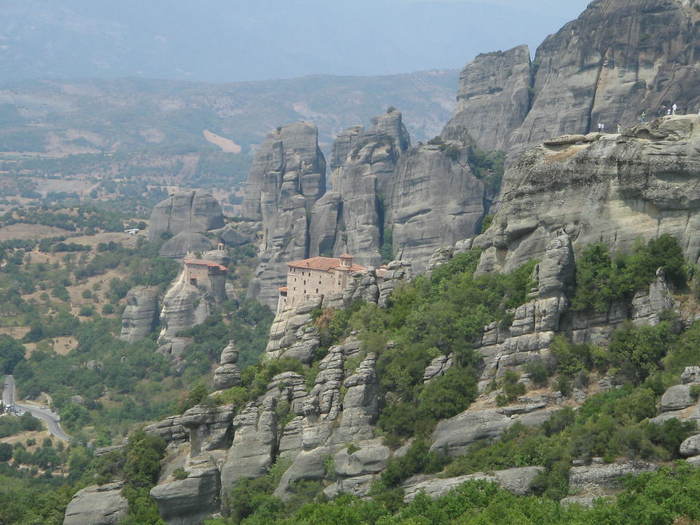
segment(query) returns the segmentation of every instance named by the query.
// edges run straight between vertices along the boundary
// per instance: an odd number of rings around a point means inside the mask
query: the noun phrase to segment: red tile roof
[[[351,267],[342,267],[340,258],[318,257],[313,257],[308,259],[290,262],[287,264],[291,268],[307,269],[324,271],[337,270],[357,272],[366,270],[366,267],[354,263]]]
[[[185,265],[206,266],[209,268],[214,268],[223,271],[227,271],[226,267],[218,263],[212,261],[197,259],[185,259]]]

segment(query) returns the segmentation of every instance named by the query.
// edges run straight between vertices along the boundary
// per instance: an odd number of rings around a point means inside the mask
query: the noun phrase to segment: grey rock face
[[[277,301],[277,288],[284,284],[287,269],[286,262],[308,257],[307,245],[309,233],[311,210],[314,203],[326,192],[326,163],[318,144],[318,134],[316,126],[306,123],[297,123],[280,128],[269,135],[267,140],[257,151],[246,186],[242,216],[261,222],[262,237],[259,252],[261,261],[249,290],[249,294],[274,309]]]
[[[591,487],[595,487],[608,489],[620,487],[621,479],[627,475],[634,475],[659,469],[658,465],[644,462],[622,462],[618,463],[572,467],[570,471],[569,480],[570,489],[574,491],[583,490],[590,490]]]
[[[531,73],[530,52],[527,46],[521,46],[502,52],[481,54],[465,67],[461,73],[457,112],[442,132],[442,138],[467,142],[473,139],[478,148],[486,151],[497,150],[507,150],[510,142],[510,136],[523,122],[529,110]]]
[[[64,519],[64,525],[116,525],[126,516],[128,509],[128,502],[121,494],[122,483],[113,483],[99,486],[90,486],[78,492],[67,506]]]
[[[522,467],[486,473],[478,473],[451,478],[437,478],[423,475],[410,478],[403,486],[405,493],[404,500],[407,502],[411,501],[421,492],[432,498],[441,497],[451,490],[467,482],[482,480],[496,483],[505,489],[517,495],[525,495],[529,493],[533,482],[539,473],[544,471],[544,467]]]
[[[396,258],[412,262],[413,270],[419,273],[426,269],[430,258],[436,248],[450,245],[475,233],[476,227],[484,213],[484,184],[473,175],[466,162],[452,157],[448,151],[437,145],[425,145],[413,148],[401,156],[397,167],[390,200],[391,213],[390,217],[393,230],[393,247]]]
[[[377,266],[381,261],[380,248],[383,240],[385,207],[388,199],[388,192],[399,156],[411,144],[399,111],[393,110],[375,119],[374,127],[366,131],[356,127],[342,133],[338,139],[340,143],[334,150],[332,182],[333,194],[318,201],[313,211],[310,255],[339,255],[343,253],[352,253],[359,264]]]
[[[146,337],[154,328],[158,313],[158,288],[154,287],[146,287],[141,286],[131,289],[128,293],[126,299],[126,306],[122,315],[122,326],[120,335],[120,339],[127,342],[132,343]]]
[[[284,310],[277,313],[271,327],[265,354],[270,358],[290,357],[298,359],[304,363],[310,362],[314,352],[320,344],[320,337],[317,329],[312,323],[312,311],[321,306],[320,299],[310,301],[296,308]]]
[[[663,271],[659,269],[655,280],[651,283],[647,292],[638,292],[634,297],[632,301],[632,319],[634,324],[640,325],[655,326],[660,322],[660,317],[662,313],[672,310],[676,305],[667,284]]]
[[[464,454],[469,446],[478,441],[498,438],[505,430],[517,422],[527,425],[534,425],[543,423],[553,412],[545,409],[532,412],[528,414],[508,416],[499,409],[484,409],[482,410],[468,410],[449,419],[439,422],[432,436],[431,450],[443,452],[453,457]]]
[[[155,500],[161,517],[170,525],[186,525],[201,523],[203,519],[219,509],[219,472],[215,465],[208,459],[197,459],[188,461],[184,468],[188,473],[187,478],[181,480],[170,479],[155,486],[150,492],[151,497]]]
[[[204,291],[187,281],[185,273],[183,270],[167,291],[164,297],[160,315],[161,327],[159,342],[170,342],[176,339],[178,333],[201,323],[209,316],[213,298],[209,298]]]
[[[683,384],[689,384],[700,383],[700,366],[689,366],[691,367],[686,367],[681,375],[681,380]]]
[[[541,259],[551,238],[566,231],[577,248],[599,241],[607,243],[613,250],[629,251],[638,238],[647,239],[666,233],[676,236],[691,262],[696,262],[700,241],[696,226],[700,221],[698,210],[700,184],[694,175],[700,167],[698,116],[678,116],[664,118],[631,129],[620,136],[594,135],[564,138],[546,143],[526,153],[507,171],[499,209],[490,228],[474,240],[474,246],[485,249],[479,268],[511,271],[530,259]]]
[[[162,234],[166,233],[175,236],[182,232],[201,233],[224,226],[223,214],[219,203],[207,192],[196,190],[176,193],[155,206],[150,217],[148,231],[148,240],[155,241],[160,239]]]
[[[598,123],[604,123],[607,129],[614,132],[617,122],[628,126],[637,122],[639,115],[645,110],[651,119],[658,115],[663,105],[670,107],[675,101],[695,114],[700,96],[696,58],[692,52],[697,38],[694,28],[694,9],[690,3],[679,0],[662,1],[642,0],[631,3],[625,0],[601,0],[590,5],[578,19],[566,25],[557,33],[547,38],[538,49],[535,57],[534,96],[532,107],[523,124],[513,135],[511,142],[515,144],[531,144],[566,133],[588,133],[596,129]]]
[[[252,402],[234,418],[233,423],[235,433],[233,443],[227,454],[226,460],[221,469],[222,496],[229,492],[234,485],[244,478],[255,478],[264,474],[273,462],[273,455],[277,440],[277,418],[275,412],[276,402],[275,398],[268,398],[259,406]]]

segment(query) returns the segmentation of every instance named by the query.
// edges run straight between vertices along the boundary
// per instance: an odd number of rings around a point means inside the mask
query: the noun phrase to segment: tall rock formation
[[[126,299],[126,306],[122,315],[122,326],[120,335],[120,339],[127,342],[132,343],[146,337],[152,331],[155,326],[158,315],[158,305],[159,289],[155,287],[138,286],[129,290]]]
[[[307,123],[296,123],[276,129],[258,150],[247,182],[243,211],[244,217],[261,222],[262,239],[259,251],[261,261],[249,290],[249,295],[270,306],[276,304],[277,288],[283,284],[287,261],[306,258],[308,251],[310,222],[312,205],[326,192],[326,165],[324,156],[318,146],[318,133],[315,126]]]
[[[587,133],[596,129],[598,123],[604,123],[607,130],[614,130],[617,124],[632,125],[644,110],[651,117],[656,116],[663,107],[677,103],[683,111],[697,112],[700,99],[700,73],[697,69],[698,19],[697,3],[684,0],[598,0],[590,5],[578,19],[566,25],[557,33],[547,38],[538,49],[534,63],[534,99],[532,108],[521,128],[513,137],[513,143],[530,144],[568,133]]]
[[[422,145],[414,148],[402,157],[397,167],[391,190],[390,207],[390,222],[392,230],[394,256],[398,259],[409,261],[417,273],[426,269],[430,258],[436,248],[453,244],[458,240],[474,234],[485,212],[484,199],[484,184],[472,174],[468,163],[466,145],[459,142]]]
[[[530,108],[530,90],[532,73],[529,47],[520,46],[507,51],[482,54],[478,56],[464,68],[460,76],[457,112],[442,132],[442,137],[446,139],[466,141],[472,140],[477,147],[485,151],[500,150],[505,151],[510,143],[510,135],[521,126]]]
[[[333,191],[328,193],[316,203],[312,214],[310,248],[310,255],[338,256],[343,253],[351,253],[360,264],[377,266],[381,263],[380,249],[385,239],[385,214],[393,177],[399,157],[410,145],[410,140],[399,111],[391,108],[387,113],[376,118],[372,127],[366,131],[360,127],[353,127],[340,134],[334,147],[331,165],[333,169],[332,178]]]

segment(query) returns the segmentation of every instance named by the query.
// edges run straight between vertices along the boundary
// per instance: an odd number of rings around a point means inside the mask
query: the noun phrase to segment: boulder
[[[116,525],[127,516],[128,508],[128,501],[121,495],[122,483],[111,483],[100,486],[92,485],[77,492],[66,508],[63,525]]]
[[[700,434],[691,436],[682,442],[679,448],[679,451],[682,456],[687,457],[700,455]]]
[[[661,399],[660,406],[661,412],[668,412],[676,410],[680,410],[689,407],[695,403],[690,394],[690,385],[684,384],[673,386],[667,389]]]
[[[210,193],[200,190],[177,192],[156,205],[151,214],[147,233],[149,241],[158,241],[166,234],[172,236],[185,232],[201,233],[224,226],[223,214],[219,204]]]

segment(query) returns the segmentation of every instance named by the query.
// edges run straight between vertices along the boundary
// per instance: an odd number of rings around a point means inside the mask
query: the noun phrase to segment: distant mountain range
[[[279,125],[302,120],[311,121],[318,126],[321,147],[328,151],[336,133],[350,126],[368,123],[373,116],[383,113],[390,105],[399,108],[413,137],[424,141],[438,134],[454,110],[458,79],[458,71],[449,70],[377,77],[347,77],[313,76],[288,80],[219,84],[137,79],[72,81],[22,81],[0,84],[0,160],[21,152],[22,158],[43,156],[42,170],[55,175],[67,175],[67,163],[58,164],[51,158],[71,156],[70,173],[108,173],[125,167],[112,168],[110,159],[127,157],[131,167],[153,166],[155,157],[188,156],[197,169],[187,169],[184,179],[200,183],[204,180],[242,181],[247,175],[251,150]],[[13,164],[20,173],[26,164]]]

